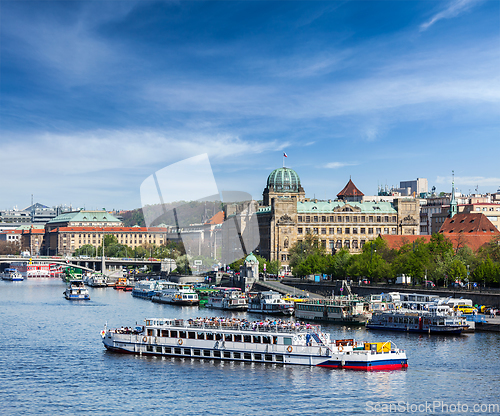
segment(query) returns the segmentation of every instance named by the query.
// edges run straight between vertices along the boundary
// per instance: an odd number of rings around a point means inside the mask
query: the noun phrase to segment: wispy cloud
[[[471,187],[480,186],[484,186],[488,187],[493,186],[500,186],[500,177],[494,177],[472,176],[455,176],[455,183],[457,187],[464,186],[473,186]],[[435,183],[442,184],[451,184],[452,180],[452,176],[438,176]]]
[[[359,163],[340,162],[330,162],[325,165],[324,164],[324,168],[333,169],[337,169],[348,166],[355,166],[359,164]]]
[[[445,19],[453,18],[466,11],[477,4],[481,0],[454,0],[449,3],[445,9],[432,16],[431,19],[424,23],[420,27],[420,31],[424,31],[434,24],[440,20]]]

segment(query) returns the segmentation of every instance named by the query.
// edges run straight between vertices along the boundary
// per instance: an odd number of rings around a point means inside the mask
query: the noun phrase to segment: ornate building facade
[[[416,199],[407,197],[397,199],[392,202],[362,202],[363,195],[350,180],[344,189],[337,195],[337,199],[324,201],[306,198],[297,173],[292,169],[284,167],[274,170],[269,176],[263,194],[263,202],[257,213],[260,235],[259,254],[271,260],[280,260],[285,272],[289,272],[290,250],[291,246],[308,234],[317,235],[323,247],[333,253],[343,247],[353,253],[359,253],[366,242],[374,239],[381,235],[412,235],[419,234],[419,204]]]

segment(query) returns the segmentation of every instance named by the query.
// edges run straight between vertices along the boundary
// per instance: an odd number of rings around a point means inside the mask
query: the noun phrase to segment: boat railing
[[[202,322],[192,321],[184,322],[184,320],[174,320],[176,321],[166,322],[167,325],[177,327],[184,327],[190,329],[209,329],[230,330],[234,330],[254,332],[268,332],[291,333],[305,332],[308,333],[321,333],[321,326],[319,325],[302,324],[298,325],[295,323],[276,323],[246,322],[216,322],[218,321]]]

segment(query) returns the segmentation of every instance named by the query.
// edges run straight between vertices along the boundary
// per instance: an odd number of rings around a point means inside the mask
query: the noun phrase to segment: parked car
[[[370,281],[369,280],[365,278],[366,279],[362,279],[361,284],[368,284],[366,285],[370,284]]]
[[[465,314],[470,314],[475,313],[473,312],[478,310],[472,306],[462,304],[464,305],[457,305],[453,308],[457,311],[459,311]]]
[[[432,288],[436,287],[435,286],[434,282],[430,281],[425,281],[425,287]]]

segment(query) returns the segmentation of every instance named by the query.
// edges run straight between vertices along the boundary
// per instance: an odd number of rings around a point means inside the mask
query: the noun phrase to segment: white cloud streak
[[[468,10],[472,7],[478,3],[478,0],[454,0],[449,3],[445,9],[432,16],[432,18],[420,26],[420,31],[424,31],[426,30],[437,22],[443,19],[449,19],[455,17]]]
[[[460,188],[462,186],[469,186],[473,187],[478,186],[486,186],[484,187],[499,186],[500,188],[500,177],[494,177],[472,176],[455,176],[455,183],[456,187]],[[451,188],[452,176],[438,176],[435,183],[442,184],[449,184]]]
[[[339,162],[330,162],[323,166],[326,168],[331,169],[337,169],[349,166],[355,166],[359,164],[357,163]]]

